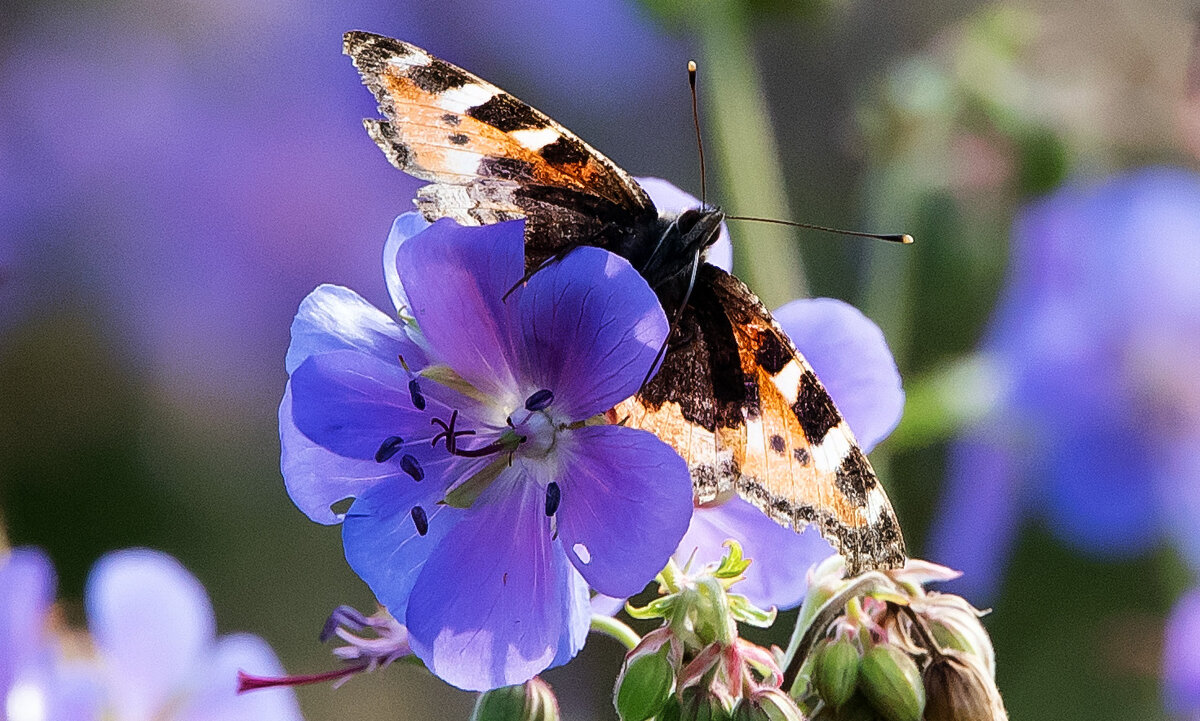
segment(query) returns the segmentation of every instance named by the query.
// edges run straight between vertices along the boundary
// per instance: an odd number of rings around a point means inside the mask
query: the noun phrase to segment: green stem
[[[592,631],[604,634],[618,641],[628,650],[633,650],[641,640],[640,636],[629,626],[613,617],[600,614],[593,614],[591,618],[590,627]]]
[[[789,220],[791,216],[785,191],[786,182],[778,161],[779,156],[756,62],[750,51],[752,46],[747,20],[737,3],[726,0],[706,0],[694,5],[694,26],[699,34],[704,62],[700,67],[700,78],[708,80],[708,89],[700,95],[710,113],[712,133],[722,182],[722,197],[729,212],[741,215]],[[807,284],[794,230],[776,225],[754,224],[752,243],[735,245],[737,272],[770,308],[807,294]]]

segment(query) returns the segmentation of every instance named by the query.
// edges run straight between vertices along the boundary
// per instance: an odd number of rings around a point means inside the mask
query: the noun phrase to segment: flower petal
[[[402,354],[410,364],[418,367],[424,364],[423,355],[406,334],[404,328],[391,317],[377,309],[355,292],[343,287],[325,284],[318,287],[303,300],[291,327],[291,339],[286,360],[286,369],[290,375],[310,355],[342,349],[354,349],[392,363]]]
[[[301,721],[302,717],[294,692],[289,688],[263,689],[241,695],[237,693],[238,670],[259,676],[283,676],[284,671],[272,649],[259,637],[247,634],[234,634],[220,639],[212,655],[198,672],[200,680],[181,712],[172,718],[178,721]]]
[[[199,581],[170,556],[145,549],[112,552],[99,560],[91,571],[86,588],[86,607],[90,631],[104,660],[107,679],[117,717],[135,719],[153,718],[175,693],[186,688],[196,664],[213,641],[214,623],[212,608],[206,593]]]
[[[560,539],[569,559],[591,586],[604,595],[623,597],[637,594],[664,566],[687,529],[692,510],[692,486],[686,463],[675,451],[650,433],[617,426],[587,426],[571,432],[569,448],[563,450],[565,461],[561,482],[562,498],[557,514]]]
[[[47,614],[54,600],[55,586],[55,574],[49,558],[42,551],[32,548],[16,548],[5,558],[0,556],[0,701],[15,680],[20,670],[33,661],[46,646],[45,629]]]
[[[588,607],[586,586],[551,536],[550,519],[545,516],[540,486],[520,477],[516,483],[501,478],[441,544],[424,566],[408,604],[406,619],[414,652],[443,680],[465,690],[484,690],[523,682],[552,664],[574,656],[586,636],[588,615],[574,610],[578,606]]]
[[[651,177],[644,177],[636,179],[651,198],[660,213],[677,215],[686,210],[702,207],[700,200],[663,179]],[[704,260],[728,272],[732,272],[733,248],[726,223],[722,223],[719,238],[707,251]]]
[[[372,459],[364,460],[341,456],[313,442],[296,427],[293,418],[291,385],[289,381],[279,412],[281,451],[281,469],[288,494],[298,508],[314,521],[328,525],[342,522],[344,514],[335,513],[330,507],[341,500],[357,497],[376,484],[392,479],[409,477],[395,463],[381,464]]]
[[[744,580],[733,587],[732,592],[746,596],[755,606],[785,609],[797,606],[802,602],[807,589],[809,568],[835,552],[814,527],[810,527],[799,533],[777,524],[751,504],[737,496],[721,504],[696,508],[689,527],[675,554],[676,561],[682,565],[694,556],[693,566],[719,562],[726,551],[723,545],[728,538],[738,541],[742,548],[744,557],[753,560]]]
[[[393,223],[383,250],[383,260],[385,280],[389,294],[394,306],[398,312],[408,311],[410,306],[397,265],[397,255],[403,243],[428,228],[430,224],[421,213],[415,211],[399,215]]]
[[[882,332],[878,326],[853,306],[836,299],[818,298],[792,301],[774,312],[775,317],[816,372],[864,450],[869,451],[896,427],[903,411],[904,395],[898,370]]]
[[[1190,716],[1200,710],[1200,590],[1192,590],[1178,600],[1166,624],[1165,640],[1162,656],[1162,665],[1167,709],[1182,716]]]
[[[524,274],[524,221],[516,221],[474,228],[460,226],[444,218],[399,246],[396,258],[400,277],[406,279],[405,289],[420,329],[437,356],[478,389],[491,396],[503,398],[516,392],[515,375],[508,362],[512,355],[509,305],[501,299]]]
[[[397,619],[403,619],[411,591],[427,559],[460,520],[465,511],[438,503],[447,482],[428,476],[419,484],[410,479],[390,481],[369,488],[357,498],[345,516],[342,530],[344,549],[347,561],[356,574],[366,582],[381,604]],[[411,509],[419,504],[427,513],[428,529],[425,536],[419,535],[411,516]]]
[[[668,321],[656,297],[645,281],[624,258],[597,248],[581,247],[534,275],[520,293],[519,302],[522,339],[518,343],[525,357],[523,379],[535,385],[532,390],[549,389],[555,393],[554,414],[577,421],[605,411],[637,392],[668,333]]]
[[[401,436],[414,453],[428,452],[428,444],[416,442],[417,438],[431,438],[429,415],[414,406],[408,387],[410,379],[398,363],[387,363],[377,358],[355,351],[342,350],[311,356],[295,369],[290,382],[292,418],[296,428],[311,440],[341,456],[362,460],[373,460],[383,441],[393,436]]]

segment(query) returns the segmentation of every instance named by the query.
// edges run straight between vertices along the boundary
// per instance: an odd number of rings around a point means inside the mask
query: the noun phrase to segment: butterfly
[[[634,396],[609,414],[627,425],[651,431],[675,448],[689,463],[697,503],[719,500],[736,492],[781,524],[799,530],[813,524],[846,560],[848,573],[903,565],[904,542],[890,502],[854,436],[815,373],[757,297],[734,276],[702,260],[705,250],[717,240],[724,214],[705,205],[676,214],[661,214],[643,188],[624,170],[549,117],[493,85],[409,43],[356,30],[344,35],[344,48],[378,102],[382,118],[364,120],[365,129],[395,167],[428,183],[417,191],[416,206],[429,221],[446,217],[468,226],[525,218],[526,265],[532,269],[581,245],[599,246],[627,258],[656,292],[674,328],[659,372]]]

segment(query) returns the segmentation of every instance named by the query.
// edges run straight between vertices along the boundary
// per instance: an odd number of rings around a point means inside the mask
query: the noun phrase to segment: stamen
[[[408,387],[413,405],[419,410],[424,410],[426,407],[426,401],[420,389],[417,379],[414,378],[409,381]]]
[[[404,440],[398,436],[390,436],[382,442],[374,457],[377,463],[382,463],[391,459],[399,450]]]
[[[359,611],[347,605],[341,605],[332,612],[326,621],[319,635],[320,642],[324,643],[330,640],[336,633],[339,627],[344,625],[356,631],[364,630],[370,626],[370,620]]]
[[[553,392],[548,389],[542,389],[530,395],[525,402],[524,406],[526,410],[534,412],[543,410],[553,402],[554,396]]]
[[[424,479],[425,475],[421,466],[415,457],[410,454],[405,454],[401,459],[401,468],[416,481],[420,481]]]
[[[420,505],[412,507],[410,514],[413,521],[417,531],[420,536],[425,536],[428,531],[428,520],[426,512]]]
[[[560,504],[561,498],[561,490],[557,482],[552,482],[547,485],[545,503],[545,515],[549,517],[553,517]]]

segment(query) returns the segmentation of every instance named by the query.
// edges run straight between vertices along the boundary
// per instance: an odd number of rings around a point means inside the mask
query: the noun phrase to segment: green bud
[[[641,654],[627,659],[618,681],[614,695],[614,705],[622,721],[646,721],[660,712],[674,693],[676,668],[671,659],[671,646],[668,642],[654,652]]]
[[[850,700],[839,709],[835,710],[829,707],[824,707],[823,712],[829,712],[828,717],[835,721],[880,721],[880,716],[861,693],[855,693]],[[816,717],[811,721],[817,721]]]
[[[793,700],[785,693],[778,689],[771,688],[756,692],[752,696],[743,698],[734,710],[733,717],[734,721],[804,721],[804,716]]]
[[[920,721],[925,707],[925,692],[920,671],[915,662],[905,653],[890,645],[879,645],[868,650],[862,659],[859,669],[859,686],[866,698],[878,713],[890,721]]]
[[[925,670],[923,676],[928,701],[925,712],[925,721],[1007,721],[1007,715],[998,691],[987,673],[976,660],[969,656],[953,653],[949,653],[933,660]]]
[[[857,647],[846,637],[818,648],[814,661],[813,683],[820,697],[828,704],[834,707],[840,707],[850,699],[854,692],[858,679],[860,657]]]
[[[731,699],[724,699],[706,689],[699,687],[688,687],[682,692],[680,721],[732,721],[731,710],[732,706]]]
[[[556,699],[550,686],[539,678],[535,677],[524,684],[504,687],[489,691],[479,696],[470,719],[474,721],[559,721],[559,711]]]

